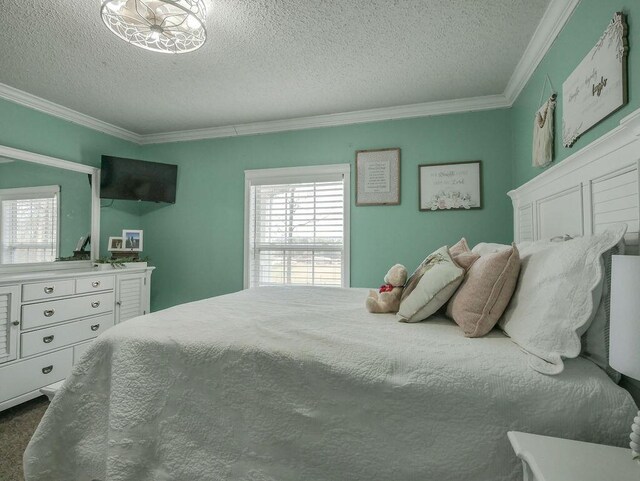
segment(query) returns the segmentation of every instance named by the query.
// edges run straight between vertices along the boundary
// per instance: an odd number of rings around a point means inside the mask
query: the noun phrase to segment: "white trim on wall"
[[[73,123],[116,137],[133,142],[140,143],[142,139],[140,135],[125,129],[71,109],[8,85],[0,83],[0,98],[11,101],[18,104]]]
[[[149,144],[197,140],[269,133],[356,124],[398,119],[424,117],[457,113],[507,108],[511,105],[503,95],[494,95],[479,97],[453,100],[374,109],[281,120],[250,123],[215,128],[142,135],[141,144]]]
[[[526,49],[504,91],[504,95],[512,105],[518,97],[559,34],[570,18],[575,9],[579,4],[581,0],[551,0]]]
[[[581,0],[551,0],[524,53],[502,94],[372,109],[289,119],[259,122],[200,129],[150,134],[139,134],[89,116],[7,85],[0,83],[0,97],[27,107],[140,145],[231,137],[364,123],[388,120],[413,118],[507,108],[511,107]]]

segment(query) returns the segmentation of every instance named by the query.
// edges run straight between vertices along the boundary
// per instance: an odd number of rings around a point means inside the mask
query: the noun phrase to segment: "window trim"
[[[61,205],[60,192],[61,190],[59,185],[47,185],[43,186],[27,187],[0,189],[0,204],[5,200],[17,200],[45,198],[49,198],[53,196],[57,197],[56,202],[57,213],[56,214],[56,228],[55,251],[55,258],[60,258],[60,239]],[[1,264],[2,260],[2,256],[0,253],[0,266],[17,266],[43,264],[39,262],[23,264]],[[2,218],[2,211],[0,208],[0,243],[3,235],[2,228],[3,221]]]
[[[343,175],[344,194],[343,233],[344,237],[343,246],[343,254],[342,287],[350,287],[350,208],[351,204],[350,187],[350,174],[351,168],[350,163],[313,166],[258,169],[245,170],[244,215],[244,234],[243,288],[248,289],[250,284],[250,193],[252,185],[264,184],[275,181],[290,183],[309,181],[314,181],[313,177],[317,177],[325,175]]]

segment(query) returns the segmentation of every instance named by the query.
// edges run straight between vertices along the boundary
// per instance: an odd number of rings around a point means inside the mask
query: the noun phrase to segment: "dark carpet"
[[[27,445],[49,404],[47,397],[43,396],[4,411],[0,412],[0,481],[23,481],[22,457]]]

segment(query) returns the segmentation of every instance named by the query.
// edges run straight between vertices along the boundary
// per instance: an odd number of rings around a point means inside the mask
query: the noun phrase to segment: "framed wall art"
[[[617,12],[607,29],[597,43],[566,80],[563,85],[563,146],[572,147],[581,135],[627,103],[627,59],[628,53],[627,26],[624,14]]]
[[[400,205],[400,148],[390,148],[389,149],[363,150],[356,152],[356,206],[379,205]]]
[[[424,211],[457,210],[482,209],[481,180],[481,161],[469,161],[467,162],[419,165],[419,210]]]

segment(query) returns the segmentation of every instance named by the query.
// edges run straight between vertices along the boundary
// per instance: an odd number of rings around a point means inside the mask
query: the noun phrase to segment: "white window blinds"
[[[248,280],[248,287],[280,285],[315,286],[346,286],[348,282],[348,244],[346,240],[348,228],[348,195],[344,195],[348,187],[348,176],[345,181],[344,166],[336,173],[326,172],[329,166],[315,174],[310,168],[280,169],[268,169],[263,172],[281,175],[262,178],[257,173],[248,182],[248,256],[245,275]],[[298,175],[286,175],[298,172]]]
[[[0,190],[0,237],[1,241],[0,260],[2,264],[50,262],[56,259],[58,251],[58,208],[59,186],[46,186],[33,188]]]

